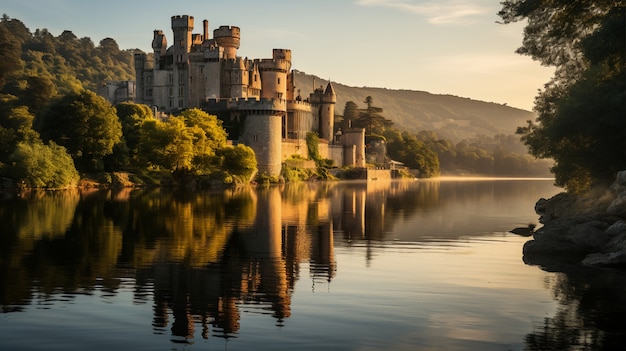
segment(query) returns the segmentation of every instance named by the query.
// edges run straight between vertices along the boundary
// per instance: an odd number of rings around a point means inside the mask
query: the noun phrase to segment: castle
[[[335,131],[334,117],[336,94],[332,84],[314,89],[308,98],[304,99],[295,91],[294,74],[291,68],[291,49],[273,49],[272,58],[250,59],[237,56],[241,37],[240,28],[232,26],[221,26],[213,31],[213,39],[209,34],[208,20],[203,20],[203,34],[193,34],[194,16],[172,16],[173,43],[170,47],[162,30],[155,30],[152,43],[153,59],[149,62],[147,53],[135,53],[136,87],[136,102],[148,105],[162,112],[171,113],[190,108],[199,108],[220,118],[233,143],[241,143],[251,147],[256,155],[259,172],[269,175],[279,175],[284,161],[294,155],[309,158],[305,135],[311,132],[317,133],[320,139],[319,148],[320,157],[333,160],[336,166],[365,167],[365,131],[361,127]]]

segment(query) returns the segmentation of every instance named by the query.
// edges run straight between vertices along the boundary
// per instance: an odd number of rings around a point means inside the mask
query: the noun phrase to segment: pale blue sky
[[[67,28],[79,37],[90,37],[96,44],[105,37],[113,37],[122,49],[138,48],[149,52],[154,29],[163,29],[171,43],[170,16],[187,14],[195,17],[196,24],[195,33],[201,33],[201,21],[209,20],[210,31],[222,25],[240,26],[242,38],[239,56],[255,58],[269,58],[273,48],[292,49],[293,68],[347,85],[419,90],[440,94],[450,94],[479,100],[496,102],[530,110],[537,92],[549,79],[553,71],[526,57],[513,53],[521,45],[523,24],[496,25],[499,0],[325,0],[289,1],[277,0],[251,1],[247,0],[229,1],[189,0],[166,1],[118,0],[97,1],[87,0],[5,0],[0,11],[23,21],[29,29],[46,28],[55,36]]]

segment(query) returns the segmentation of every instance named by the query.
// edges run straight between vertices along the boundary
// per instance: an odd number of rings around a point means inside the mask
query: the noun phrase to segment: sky
[[[515,52],[522,42],[524,23],[504,25],[498,23],[499,0],[268,0],[237,0],[233,1],[187,0],[164,1],[123,0],[3,0],[0,11],[23,22],[32,31],[45,28],[56,36],[69,29],[79,38],[88,37],[96,44],[108,37],[115,39],[121,49],[139,49],[150,53],[153,30],[162,29],[172,44],[171,15],[189,15],[195,18],[194,33],[202,33],[202,20],[208,20],[210,32],[222,25],[238,26],[241,30],[241,44],[238,55],[252,59],[271,57],[273,48],[291,49],[292,53],[292,68],[346,85],[357,87],[374,87],[423,91],[435,94],[448,94],[531,110],[535,96],[555,71]]]

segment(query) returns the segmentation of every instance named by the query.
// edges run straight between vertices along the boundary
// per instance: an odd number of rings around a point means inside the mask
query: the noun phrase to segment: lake
[[[430,180],[382,182],[325,182],[186,193],[163,189],[93,190],[4,194],[0,206],[0,350],[531,350],[626,350],[626,278],[624,272],[563,265],[527,265],[522,258],[522,245],[529,239],[512,234],[508,230],[538,222],[533,206],[540,197],[549,197],[561,191],[548,179],[441,178]]]

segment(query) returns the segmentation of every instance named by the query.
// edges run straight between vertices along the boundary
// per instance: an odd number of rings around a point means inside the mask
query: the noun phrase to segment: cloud
[[[440,1],[423,1],[387,0],[356,0],[355,3],[360,6],[379,7],[386,7],[405,12],[409,12],[426,18],[429,23],[437,25],[448,24],[464,24],[470,22],[470,17],[483,14],[489,11],[487,8],[479,6],[468,1],[456,1],[452,0]]]

